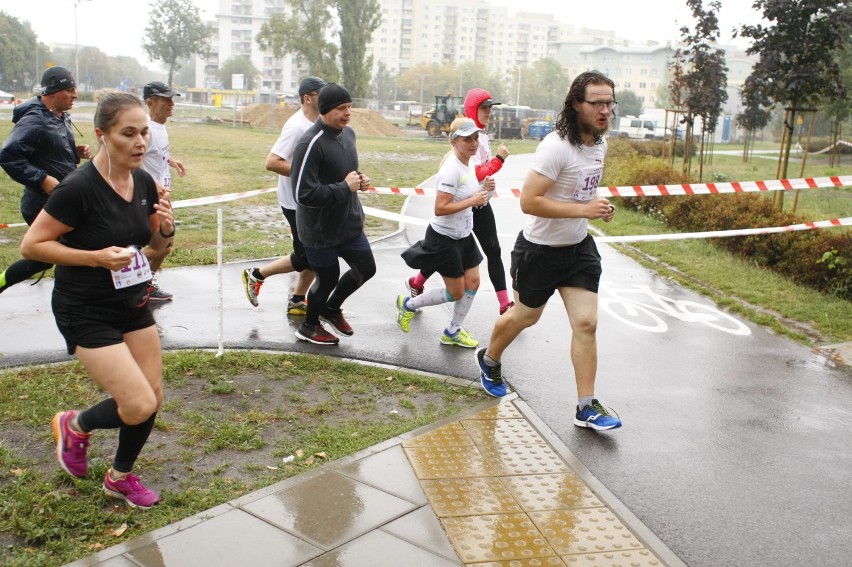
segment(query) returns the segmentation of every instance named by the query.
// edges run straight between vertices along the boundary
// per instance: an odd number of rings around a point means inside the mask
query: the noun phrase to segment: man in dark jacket
[[[364,232],[364,214],[357,192],[369,189],[370,179],[358,171],[358,157],[355,145],[355,133],[348,125],[351,118],[352,97],[344,87],[329,83],[320,90],[318,101],[320,118],[302,137],[294,150],[291,178],[296,204],[297,230],[304,245],[309,264],[315,273],[315,281],[307,297],[307,312],[304,320],[295,333],[297,338],[319,345],[337,345],[340,339],[324,329],[319,320],[327,322],[341,335],[351,336],[354,332],[343,316],[342,303],[376,273],[376,266],[370,245]],[[340,276],[339,257],[351,268]]]
[[[0,165],[11,178],[25,187],[20,205],[22,216],[28,225],[32,224],[53,190],[66,175],[75,170],[81,159],[91,159],[90,147],[86,145],[76,145],[68,113],[77,97],[76,84],[71,73],[63,67],[51,67],[44,72],[40,82],[42,94],[27,101],[14,109],[12,120],[16,125],[0,149]],[[50,264],[28,260],[18,260],[0,274],[0,292],[12,285],[50,268]]]

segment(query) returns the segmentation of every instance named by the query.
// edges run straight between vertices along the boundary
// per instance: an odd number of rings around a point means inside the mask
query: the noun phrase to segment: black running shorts
[[[64,295],[53,293],[52,306],[57,327],[65,339],[68,353],[73,355],[77,346],[88,348],[99,348],[121,343],[124,334],[152,326],[155,322],[146,301],[141,305],[127,305],[123,303],[92,305],[69,299]]]
[[[597,293],[601,274],[601,258],[593,238],[589,235],[576,245],[559,247],[534,244],[526,240],[521,232],[518,237],[511,255],[511,263],[510,272],[513,289],[517,291],[521,302],[527,307],[536,308],[543,306],[557,289],[563,287],[578,287]]]

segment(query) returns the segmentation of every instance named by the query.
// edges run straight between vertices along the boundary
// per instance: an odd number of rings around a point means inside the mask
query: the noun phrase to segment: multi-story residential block
[[[552,15],[519,12],[511,15],[506,7],[493,6],[482,0],[379,0],[382,21],[367,47],[367,54],[373,56],[374,71],[381,61],[393,76],[418,64],[460,64],[473,61],[504,78],[509,92],[515,92],[519,68],[530,65],[545,57],[558,60],[571,79],[583,71],[594,69],[602,71],[614,80],[617,90],[630,90],[636,93],[647,108],[658,106],[658,88],[668,83],[668,67],[674,52],[673,46],[650,42],[639,44],[618,38],[613,31],[587,29],[556,21]],[[280,59],[260,50],[255,38],[273,13],[284,13],[287,8],[286,0],[220,0],[215,22],[210,23],[214,31],[210,58],[196,64],[196,86],[205,90],[219,85],[216,73],[219,66],[232,57],[247,56],[262,75],[259,91],[262,97],[293,94],[307,69],[300,68],[295,57],[288,55]],[[729,59],[731,102],[735,106],[739,95],[733,96],[750,71],[750,60]]]

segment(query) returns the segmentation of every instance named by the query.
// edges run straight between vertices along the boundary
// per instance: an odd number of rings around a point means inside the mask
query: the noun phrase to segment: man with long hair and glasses
[[[621,421],[604,407],[595,396],[595,382],[597,366],[597,294],[601,272],[601,258],[588,229],[588,219],[612,220],[616,210],[608,200],[599,196],[597,189],[602,176],[607,146],[605,137],[616,105],[613,80],[598,72],[584,72],[574,80],[568,92],[554,129],[539,145],[522,189],[521,208],[528,215],[525,227],[518,236],[511,257],[510,271],[516,306],[497,319],[488,348],[477,348],[476,355],[482,385],[489,394],[500,397],[507,394],[500,361],[504,351],[521,332],[537,322],[554,291],[558,291],[567,312],[572,332],[571,355],[578,395],[574,425],[604,431],[621,427]]]

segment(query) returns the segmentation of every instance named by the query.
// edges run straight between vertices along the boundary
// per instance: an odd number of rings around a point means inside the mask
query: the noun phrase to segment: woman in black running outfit
[[[151,271],[141,248],[147,245],[161,250],[175,231],[170,203],[159,198],[153,178],[140,167],[147,145],[148,123],[144,105],[134,94],[110,93],[99,103],[94,119],[99,151],[93,160],[67,176],[57,187],[23,240],[21,251],[25,257],[56,265],[52,305],[58,328],[66,340],[69,354],[75,354],[97,384],[111,396],[84,411],[67,410],[57,413],[53,420],[57,459],[64,470],[75,477],[85,477],[88,471],[87,449],[91,432],[97,429],[119,429],[117,450],[111,468],[107,471],[102,488],[108,495],[122,499],[134,507],[149,508],[160,500],[156,493],[145,487],[131,470],[151,431],[162,400],[162,360],[159,336],[147,303],[147,284]]]

